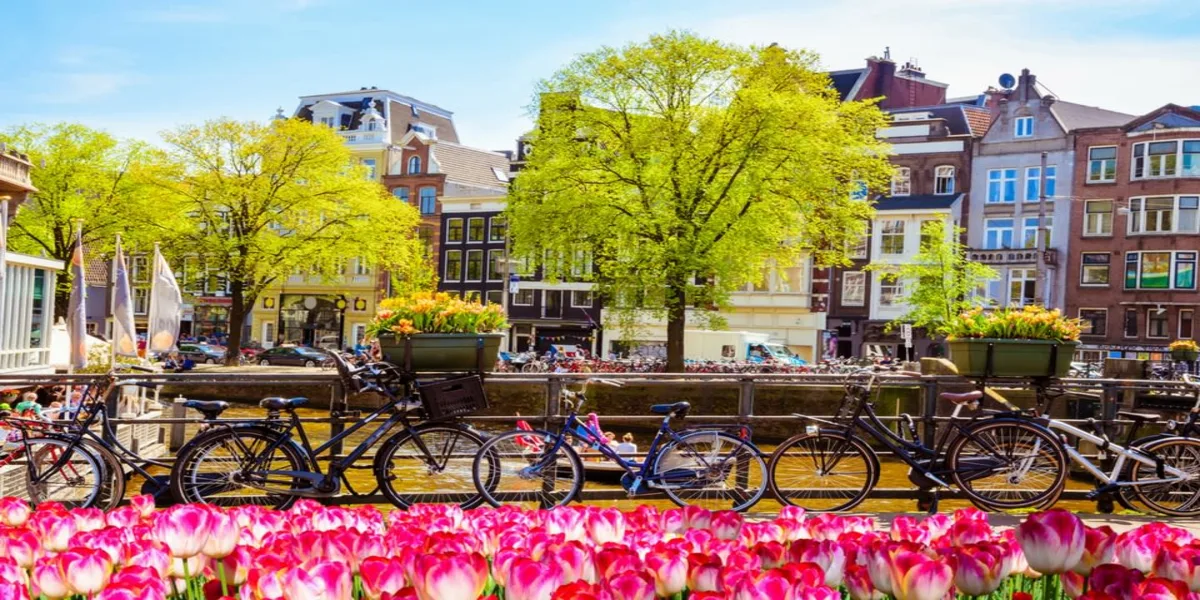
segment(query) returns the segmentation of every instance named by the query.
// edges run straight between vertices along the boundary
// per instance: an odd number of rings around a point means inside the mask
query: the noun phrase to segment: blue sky
[[[35,121],[78,121],[122,136],[153,140],[161,130],[214,117],[265,119],[279,106],[291,113],[299,96],[379,86],[453,110],[463,143],[494,149],[510,148],[529,124],[525,111],[533,84],[582,51],[641,40],[652,33],[679,28],[741,44],[773,42],[818,51],[827,69],[855,68],[888,45],[897,61],[915,58],[930,78],[950,84],[950,96],[974,94],[995,83],[998,74],[1028,67],[1062,99],[1129,112],[1144,112],[1168,102],[1200,105],[1200,6],[1180,2],[1104,0],[740,0],[644,0],[464,1],[204,0],[191,2],[115,0],[0,0],[0,127]]]

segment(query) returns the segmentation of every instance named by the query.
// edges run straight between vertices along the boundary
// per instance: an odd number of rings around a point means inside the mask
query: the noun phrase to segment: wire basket
[[[861,411],[863,407],[870,399],[870,390],[864,386],[854,383],[846,386],[846,390],[841,404],[836,414],[835,419],[840,422],[849,420],[857,416]]]
[[[429,420],[446,419],[468,415],[488,408],[489,404],[484,389],[482,379],[477,375],[466,376],[421,384],[418,388],[426,415]]]

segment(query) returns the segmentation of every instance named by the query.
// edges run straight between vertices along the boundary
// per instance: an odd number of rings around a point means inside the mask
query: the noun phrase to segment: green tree
[[[176,254],[193,254],[204,258],[208,268],[221,272],[228,279],[231,298],[228,364],[235,364],[242,339],[242,323],[261,293],[275,282],[296,272],[332,280],[344,276],[348,259],[357,258],[393,273],[420,279],[428,267],[421,242],[415,238],[420,217],[413,207],[396,201],[381,185],[367,178],[366,168],[354,164],[348,148],[332,129],[297,120],[276,120],[266,124],[217,119],[198,126],[184,126],[163,135],[167,145],[165,162],[171,167],[151,180],[166,204],[187,217],[181,220],[166,216],[174,225],[171,241]]]
[[[676,31],[618,49],[606,47],[577,58],[538,86],[537,129],[531,136],[532,156],[510,191],[509,214],[515,254],[539,260],[548,278],[563,277],[593,261],[596,283],[607,303],[619,312],[639,308],[667,321],[669,370],[682,371],[684,333],[689,312],[696,318],[725,305],[730,292],[762,277],[764,266],[790,264],[809,252],[818,264],[845,264],[847,246],[862,235],[871,206],[851,198],[864,187],[882,187],[890,173],[885,147],[874,138],[885,117],[872,103],[840,102],[812,53],[777,47],[738,47]]]
[[[75,243],[75,222],[81,222],[85,247],[90,258],[110,254],[117,233],[123,234],[127,245],[135,245],[154,234],[144,217],[149,209],[149,190],[140,181],[140,174],[153,168],[152,153],[145,144],[119,141],[108,134],[79,124],[61,123],[52,125],[37,124],[16,127],[0,134],[0,141],[29,154],[34,166],[31,179],[38,190],[19,208],[10,228],[10,244],[14,250],[68,262]],[[55,298],[57,315],[66,313],[71,283],[69,272],[60,273]]]
[[[944,219],[925,221],[921,231],[921,249],[912,262],[899,265],[874,263],[867,268],[880,272],[883,279],[893,281],[899,279],[905,282],[907,313],[888,326],[909,323],[940,336],[945,335],[948,324],[961,313],[982,303],[972,294],[983,281],[997,278],[996,272],[988,266],[969,260],[961,240],[966,231],[959,227],[948,227]]]

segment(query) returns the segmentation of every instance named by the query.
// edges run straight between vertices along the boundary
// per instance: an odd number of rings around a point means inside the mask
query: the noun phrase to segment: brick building
[[[1081,340],[1081,359],[1090,360],[1112,357],[1157,359],[1172,340],[1194,338],[1196,312],[1200,297],[1197,291],[1196,267],[1200,244],[1200,110],[1169,104],[1119,126],[1082,129],[1077,132],[1074,148],[1076,159],[1070,233],[1071,254],[1068,263],[1067,313],[1084,319],[1087,325]]]

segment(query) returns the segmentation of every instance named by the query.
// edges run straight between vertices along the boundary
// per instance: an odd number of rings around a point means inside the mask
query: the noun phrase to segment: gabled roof
[[[932,119],[944,120],[951,135],[968,135],[981,138],[985,133],[991,121],[990,111],[955,103],[929,106],[891,109],[886,111],[890,114],[929,113]]]
[[[884,196],[877,199],[875,203],[875,211],[895,211],[941,209],[949,209],[964,195],[958,194],[942,195],[925,194],[921,195],[899,196]]]
[[[1057,100],[1050,106],[1050,110],[1068,133],[1081,128],[1125,125],[1136,116],[1065,101]]]
[[[87,286],[108,287],[109,283],[109,270],[110,262],[100,258],[91,258],[86,261],[84,277]]]
[[[507,187],[507,175],[509,171],[509,161],[507,157],[495,152],[473,148],[440,140],[432,143],[431,153],[438,166],[439,172],[445,173],[447,181],[471,186],[501,189]],[[497,176],[498,172],[504,179]]]
[[[845,101],[853,99],[854,92],[861,87],[862,82],[868,74],[869,69],[863,68],[861,69],[855,69],[829,72],[828,74],[832,80],[833,86],[838,93],[840,100]]]
[[[1153,130],[1156,126],[1168,128],[1187,128],[1200,127],[1200,111],[1192,107],[1186,107],[1171,103],[1165,105],[1146,114],[1133,119],[1124,125],[1124,130],[1132,132]]]
[[[993,116],[990,110],[980,107],[963,105],[962,108],[972,135],[978,137],[983,137],[987,132],[993,120]]]

